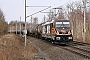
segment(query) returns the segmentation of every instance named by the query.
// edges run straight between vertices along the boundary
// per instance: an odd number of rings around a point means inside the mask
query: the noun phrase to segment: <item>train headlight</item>
[[[61,38],[60,37],[56,37],[56,40],[60,40]]]
[[[72,37],[68,37],[68,39],[72,39]]]

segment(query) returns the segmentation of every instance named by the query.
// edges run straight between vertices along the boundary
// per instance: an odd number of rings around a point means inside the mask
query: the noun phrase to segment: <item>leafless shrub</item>
[[[4,34],[7,33],[8,29],[8,25],[6,21],[5,23],[5,17],[3,12],[0,8],[0,34]]]

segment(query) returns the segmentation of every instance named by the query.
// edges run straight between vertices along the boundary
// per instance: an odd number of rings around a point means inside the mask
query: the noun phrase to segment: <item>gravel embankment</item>
[[[42,50],[45,54],[46,55],[52,60],[89,60],[87,59],[75,54],[63,49],[53,45],[41,40],[42,39],[37,39],[32,37],[31,36],[29,40]]]

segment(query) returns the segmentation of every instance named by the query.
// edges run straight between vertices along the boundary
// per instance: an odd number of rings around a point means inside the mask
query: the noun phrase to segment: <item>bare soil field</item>
[[[34,60],[34,56],[37,55],[38,51],[28,42],[27,41],[27,45],[25,48],[24,43],[24,39],[20,37],[15,35],[16,34],[5,34],[7,35],[0,36],[0,60]]]

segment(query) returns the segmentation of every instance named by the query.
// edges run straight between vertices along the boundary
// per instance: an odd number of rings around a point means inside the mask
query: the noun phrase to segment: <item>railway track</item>
[[[71,43],[73,44],[66,46],[61,46],[54,44],[51,45],[53,45],[57,46],[63,49],[71,52],[81,56],[85,58],[90,59],[90,50],[82,48],[77,47],[80,46],[90,46],[90,44],[79,42],[74,41],[74,42]],[[51,44],[50,42],[47,43],[50,43]],[[46,42],[47,42],[47,41],[46,40]]]
[[[75,45],[73,46],[78,45],[86,46],[84,45],[86,45],[90,46],[90,44],[81,42],[73,41],[71,42],[70,42],[66,45]]]
[[[62,46],[54,44],[50,44],[52,43],[45,41],[43,42],[51,43],[49,44],[57,46],[63,49],[71,52],[81,56],[85,58],[90,59],[90,50],[82,48],[77,47],[80,46],[83,47],[81,46],[85,46],[89,45],[90,46],[89,44],[79,42],[75,42],[75,41],[71,43],[67,46]]]
[[[74,46],[72,42],[72,46],[71,44],[67,46],[61,46],[56,44],[52,44],[52,43],[45,40],[38,39],[36,38],[31,37],[29,38],[31,42],[32,42],[38,47],[49,57],[50,57],[51,60],[55,59],[58,60],[62,59],[63,60],[63,59],[68,60],[79,60],[77,59],[82,60],[86,60],[84,59],[89,60],[90,58],[90,51],[87,50],[89,49],[86,50],[82,48],[78,48],[80,47],[78,45],[80,44],[76,44],[76,42]],[[84,45],[79,45],[82,46]],[[28,37],[27,36],[27,38],[28,38]],[[56,56],[58,57],[55,57]]]
[[[81,56],[85,58],[90,59],[90,50],[88,49],[86,49],[82,48],[83,45],[84,45],[84,46],[86,45],[87,48],[87,45],[89,44],[85,44],[85,45],[84,44],[82,45],[82,43],[76,44],[76,43],[71,45],[65,46],[57,46],[63,49],[71,52]],[[79,47],[78,48],[78,46],[79,46]],[[81,47],[80,47],[80,46],[81,46]]]

